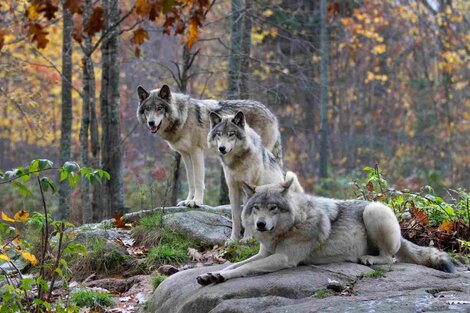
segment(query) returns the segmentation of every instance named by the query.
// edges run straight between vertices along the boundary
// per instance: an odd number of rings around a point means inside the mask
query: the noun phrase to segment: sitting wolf
[[[149,91],[140,86],[137,89],[140,103],[137,109],[137,118],[142,124],[146,124],[152,133],[158,133],[170,146],[174,150],[181,154],[187,174],[189,191],[187,199],[177,204],[179,205],[193,207],[203,204],[204,188],[204,157],[207,152],[207,136],[210,128],[209,113],[213,111],[223,114],[234,114],[240,111],[244,112],[248,122],[261,137],[264,146],[271,151],[278,161],[282,163],[282,150],[277,118],[262,104],[256,101],[248,100],[229,100],[223,101],[194,99],[184,94],[172,93],[167,85],[163,85],[160,89]]]
[[[420,264],[447,272],[455,272],[454,266],[448,254],[431,247],[420,247],[401,237],[399,224],[392,210],[381,203],[355,200],[343,201],[311,196],[307,194],[289,192],[293,180],[277,184],[272,184],[253,188],[245,186],[246,191],[252,195],[242,211],[242,222],[245,227],[252,230],[255,238],[261,242],[259,254],[244,261],[233,264],[219,272],[203,274],[196,278],[200,285],[219,283],[229,279],[251,275],[272,272],[302,264],[320,264],[349,261],[370,265],[375,264],[390,264],[396,261]]]
[[[242,185],[245,182],[251,185],[263,185],[271,183],[278,183],[283,182],[285,176],[293,179],[295,183],[292,188],[295,192],[303,192],[295,174],[291,172],[285,173],[274,157],[271,152],[264,148],[260,136],[246,123],[244,112],[239,112],[233,116],[221,116],[214,112],[210,112],[211,129],[208,135],[208,144],[211,149],[218,152],[223,168],[226,181],[228,185],[230,202],[232,210],[232,231],[230,239],[235,241],[241,239],[242,235],[241,215],[242,193],[243,192]],[[244,239],[251,238],[250,232],[245,232]]]

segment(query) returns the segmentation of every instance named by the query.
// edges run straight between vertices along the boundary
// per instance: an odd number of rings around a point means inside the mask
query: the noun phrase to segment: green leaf
[[[32,278],[23,278],[20,283],[20,288],[24,289],[24,290],[28,291],[32,290],[34,282],[34,279]]]
[[[51,188],[53,194],[54,193],[58,190],[53,180],[48,177],[42,177],[40,180],[41,186],[42,186],[44,191],[48,191],[49,188]]]
[[[47,168],[49,168],[53,166],[53,162],[49,160],[45,159],[39,159],[38,162],[39,170],[43,170]]]
[[[49,289],[48,286],[47,281],[46,281],[41,277],[37,277],[36,282],[36,283],[39,287],[40,285],[43,290],[47,290]]]
[[[60,173],[60,182],[61,182],[68,178],[68,172],[65,172],[67,171],[61,169],[60,171],[59,169]]]
[[[32,197],[33,195],[31,191],[23,184],[17,181],[13,181],[15,182],[12,182],[12,185],[17,188],[20,193],[23,197],[29,196]]]
[[[55,271],[60,277],[63,277],[64,276],[62,270],[60,268],[56,268]]]
[[[80,167],[76,162],[68,161],[67,162],[66,161],[62,167],[64,169],[68,172],[70,173],[72,172],[76,172],[80,170]]]
[[[87,252],[86,248],[84,245],[74,242],[70,242],[64,250],[64,252],[68,253],[77,254],[86,254]]]

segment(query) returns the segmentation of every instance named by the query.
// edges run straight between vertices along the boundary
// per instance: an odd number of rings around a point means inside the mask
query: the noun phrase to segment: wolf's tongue
[[[155,127],[151,127],[150,129],[152,133],[156,133],[158,130],[158,128],[154,126]]]

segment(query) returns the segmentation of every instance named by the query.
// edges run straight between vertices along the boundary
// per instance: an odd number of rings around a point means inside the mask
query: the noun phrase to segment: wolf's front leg
[[[192,163],[190,154],[186,152],[180,152],[181,156],[182,156],[185,167],[187,178],[189,192],[186,200],[182,201],[177,204],[179,206],[188,206],[188,205],[194,198],[194,182],[193,165]]]
[[[194,202],[189,204],[190,207],[195,207],[199,206],[203,204],[204,192],[205,188],[204,179],[205,170],[204,157],[204,152],[201,148],[196,148],[191,154],[191,159],[193,168],[194,182]]]
[[[226,177],[229,190],[229,197],[232,213],[232,230],[230,240],[234,241],[238,241],[242,238],[242,234],[241,213],[242,212],[241,205],[241,191],[239,185],[231,181]]]

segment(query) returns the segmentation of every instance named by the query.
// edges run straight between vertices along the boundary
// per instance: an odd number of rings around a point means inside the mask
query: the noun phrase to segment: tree
[[[327,20],[327,6],[328,8],[327,0],[321,0],[320,5],[320,50],[321,54],[320,69],[320,91],[321,113],[321,126],[320,133],[321,137],[320,148],[320,158],[319,175],[322,179],[328,176],[327,170],[328,164],[328,119],[327,114],[329,97],[328,94],[328,82],[329,58]]]
[[[62,55],[62,119],[61,128],[60,151],[60,162],[63,164],[71,159],[72,133],[72,79],[72,38],[73,24],[72,15],[70,11],[64,7],[65,1],[62,1],[63,9],[63,32]],[[69,187],[67,181],[63,181],[60,186],[59,195],[59,205],[57,213],[59,219],[65,219],[69,212]]]
[[[109,217],[115,212],[123,214],[125,209],[124,206],[122,173],[122,154],[120,132],[120,116],[119,111],[120,105],[119,82],[120,70],[119,47],[119,31],[120,9],[118,0],[102,0],[105,19],[105,23],[103,29],[103,39],[101,47],[102,59],[102,73],[100,101],[102,134],[101,145],[101,167],[110,174],[111,178],[109,181],[103,181],[98,210],[94,213],[101,215],[100,218]]]

